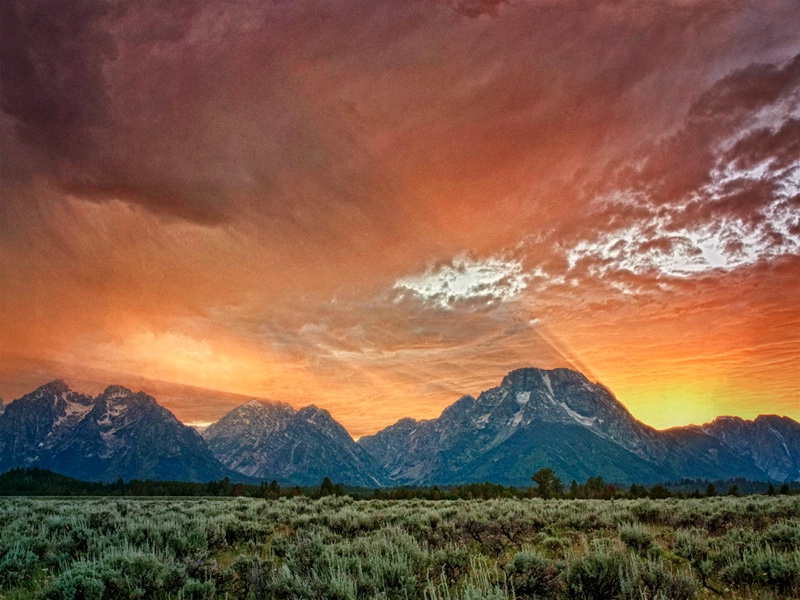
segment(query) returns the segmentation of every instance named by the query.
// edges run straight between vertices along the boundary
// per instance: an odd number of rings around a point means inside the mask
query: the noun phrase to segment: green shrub
[[[656,503],[649,501],[642,501],[633,505],[630,510],[631,514],[639,521],[643,523],[656,523],[662,521],[662,511]]]
[[[106,588],[101,578],[97,576],[91,565],[82,564],[60,575],[35,596],[37,600],[102,600],[103,598],[114,597],[109,594],[105,594]]]
[[[610,550],[599,548],[587,552],[582,557],[576,557],[569,563],[565,575],[565,588],[564,595],[569,600],[611,600],[621,597],[621,573],[624,563],[623,557],[618,553]]]
[[[628,546],[632,549],[640,553],[646,552],[654,543],[654,538],[651,532],[644,526],[638,523],[627,523],[618,526],[620,539]]]
[[[800,522],[796,521],[790,522],[782,521],[768,526],[763,533],[763,537],[766,543],[775,549],[779,549],[789,551],[800,551]]]
[[[5,550],[0,559],[0,589],[9,589],[20,585],[30,581],[34,576],[39,566],[39,561],[38,556],[20,543],[17,543]]]
[[[522,551],[515,554],[510,564],[506,566],[508,581],[517,597],[522,599],[535,598],[547,599],[557,597],[563,588],[563,582],[561,578],[561,565],[549,560],[537,553],[528,551]]]
[[[470,552],[466,546],[462,544],[449,544],[430,554],[428,559],[430,572],[437,576],[450,587],[459,582],[469,569]]]
[[[6,498],[0,504],[0,585],[15,597],[147,599],[204,597],[261,599],[349,597],[389,600],[488,598],[593,598],[659,600],[691,598],[702,582],[704,597],[783,599],[800,597],[798,538],[800,534],[800,503],[795,496],[719,497],[690,500],[554,500],[501,498],[490,500],[355,500],[332,496],[316,501],[303,497],[275,499],[68,499]]]
[[[765,588],[790,597],[796,597],[800,590],[800,554],[796,552],[789,554],[778,552],[768,548],[745,553],[740,557],[731,560],[720,569],[720,579],[734,588],[755,590],[759,588]]]
[[[626,600],[691,600],[697,592],[697,585],[691,573],[675,570],[671,567],[665,565],[661,559],[640,559],[632,556],[631,559],[623,570],[621,585],[623,596]]]
[[[209,600],[214,597],[215,587],[213,582],[202,582],[192,579],[191,579],[182,586],[177,597],[180,600]]]

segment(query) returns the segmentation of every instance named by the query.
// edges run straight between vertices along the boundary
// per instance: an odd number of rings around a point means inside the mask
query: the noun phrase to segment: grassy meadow
[[[519,599],[611,600],[755,598],[800,598],[800,496],[715,497],[698,499],[584,500],[501,499],[489,500],[354,500],[349,497],[329,496],[315,500],[305,497],[270,500],[247,498],[0,498],[0,599],[119,599],[150,598],[307,599],[421,599],[436,600]]]

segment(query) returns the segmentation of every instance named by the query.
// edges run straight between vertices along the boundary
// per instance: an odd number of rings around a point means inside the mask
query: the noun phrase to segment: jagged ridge
[[[317,485],[326,476],[345,484],[374,487],[384,485],[441,485],[486,481],[527,487],[534,471],[551,466],[564,481],[599,475],[618,483],[642,483],[689,478],[800,481],[800,424],[790,418],[764,414],[750,422],[737,417],[721,417],[709,424],[658,431],[636,420],[607,388],[572,370],[526,368],[510,372],[499,385],[474,397],[466,395],[444,410],[438,418],[420,421],[406,418],[356,443],[326,410],[311,406],[296,410],[287,404],[256,399],[235,409],[200,434],[182,424],[152,397],[112,385],[96,398],[74,392],[58,379],[5,406],[0,416],[0,469],[37,466],[82,479],[146,478],[203,481],[229,476],[241,479],[276,479],[282,484]]]
[[[312,405],[296,411],[288,404],[261,400],[254,400],[233,410],[205,430],[202,434],[215,456],[226,466],[240,473],[259,478],[276,479],[283,483],[314,486],[327,476],[338,482],[350,485],[373,487],[382,485],[379,469],[373,458],[352,439],[345,429],[324,410]]]
[[[688,477],[722,479],[734,477],[782,480],[796,477],[791,469],[777,467],[768,473],[740,447],[731,447],[721,435],[695,427],[658,431],[636,420],[607,388],[572,370],[524,368],[510,372],[499,386],[481,393],[478,398],[466,395],[444,410],[439,418],[421,421],[403,419],[372,436],[362,437],[359,442],[380,464],[393,484],[412,485],[451,484],[482,481],[524,486],[530,484],[530,474],[543,467],[553,467],[562,479],[579,481],[598,475],[619,483],[648,483]],[[800,431],[798,423],[787,418],[784,423],[789,431]],[[795,444],[793,454],[796,460],[800,448]],[[767,454],[759,459],[764,464],[770,461]]]
[[[222,478],[230,473],[213,456],[203,441],[194,430],[182,424],[153,398],[141,392],[135,394],[122,386],[110,386],[96,398],[73,392],[62,380],[56,380],[11,403],[0,417],[0,470],[23,466],[40,466],[83,480],[148,479],[203,481]]]

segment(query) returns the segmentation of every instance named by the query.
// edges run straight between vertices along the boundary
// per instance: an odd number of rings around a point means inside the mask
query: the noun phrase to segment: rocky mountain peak
[[[302,408],[297,411],[297,417],[304,420],[318,429],[318,431],[325,435],[338,440],[342,443],[349,446],[354,441],[347,430],[337,421],[334,419],[328,410],[320,408],[312,404]]]
[[[743,418],[736,416],[720,416],[714,419],[711,424],[723,424],[727,426],[739,426],[745,423],[745,421]]]
[[[516,369],[510,372],[503,378],[500,387],[527,390],[541,383],[545,371],[537,368],[528,367]]]
[[[322,423],[324,424],[333,420],[329,412],[329,411],[320,408],[313,404],[300,408],[297,412],[298,416],[308,421]]]
[[[33,393],[38,394],[47,394],[63,396],[68,394],[72,391],[63,379],[55,379],[40,387]]]
[[[441,416],[445,418],[451,418],[468,413],[472,409],[473,409],[477,401],[472,395],[466,394],[460,398],[455,402],[444,409]]]
[[[95,399],[73,391],[61,380],[56,380],[17,400],[0,415],[0,470],[15,466],[38,466],[52,469],[71,476],[93,480],[107,480],[119,478],[145,478],[207,480],[218,477],[226,471],[215,459],[196,432],[182,425],[172,414],[144,392],[135,393],[122,386],[110,386]]]
[[[297,412],[287,403],[263,399],[254,399],[233,409],[216,422],[212,424],[202,432],[203,437],[207,440],[224,431],[254,427],[264,430],[276,431],[283,428],[287,420],[292,418]]]
[[[279,409],[284,410],[289,409],[293,411],[294,409],[287,403],[279,401],[259,398],[255,398],[237,408],[246,408],[252,410],[264,410]]]
[[[54,380],[6,406],[0,414],[0,470],[16,466],[41,466],[79,477],[91,479],[142,478],[208,480],[229,472],[222,465],[244,476],[278,480],[283,484],[318,485],[326,475],[337,482],[362,486],[454,484],[483,481],[528,486],[532,472],[547,465],[565,480],[601,475],[609,481],[642,483],[681,478],[769,478],[775,481],[800,481],[800,424],[787,417],[763,414],[752,420],[722,416],[708,424],[658,431],[636,420],[607,388],[570,369],[523,368],[509,372],[500,384],[474,397],[466,394],[444,410],[438,418],[418,421],[410,417],[356,442],[328,411],[313,405],[296,410],[287,403],[255,399],[232,410],[200,434],[182,424],[152,397],[114,384],[95,399],[72,391],[62,380]]]
[[[56,420],[58,424],[64,421],[63,417],[72,415],[74,413],[83,413],[93,405],[94,401],[92,397],[72,391],[63,380],[58,379],[41,386],[32,392],[13,402],[3,412],[12,415],[23,414],[30,411],[35,412],[40,423]]]
[[[55,415],[62,413],[66,410],[69,404],[75,403],[86,406],[93,403],[93,398],[73,391],[62,379],[56,379],[40,387],[11,404],[16,404],[15,410],[23,410],[25,406],[38,411],[46,410]]]
[[[125,398],[130,397],[135,395],[129,388],[119,385],[111,385],[106,388],[102,394],[106,399]]]
[[[105,420],[118,418],[125,414],[158,411],[162,408],[153,397],[143,392],[134,392],[124,386],[114,385],[108,387],[96,399],[92,415],[96,420]]]
[[[720,440],[737,452],[750,458],[763,472],[776,481],[800,480],[800,424],[789,417],[774,415],[760,415],[753,420],[747,420],[737,417],[719,417],[710,423],[702,425],[699,429],[711,436]]]
[[[543,386],[549,389],[552,388],[552,384],[557,381],[565,384],[592,385],[590,381],[581,373],[567,368],[558,368],[549,370],[532,367],[526,367],[513,370],[506,375],[503,379],[500,386],[502,388],[511,388],[517,390],[527,391]]]
[[[763,423],[767,424],[778,423],[789,424],[794,421],[788,417],[775,414],[770,414],[768,415],[762,414],[757,416],[754,420],[755,423]]]
[[[130,406],[143,405],[157,405],[157,401],[151,396],[142,391],[134,392],[125,386],[114,385],[106,388],[102,394],[96,400],[103,401],[110,405],[126,405]]]
[[[286,403],[268,401],[251,401],[234,409],[203,431],[202,436],[217,459],[230,469],[249,476],[276,479],[280,482],[307,485],[318,484],[326,475],[338,482],[359,485],[379,485],[375,474],[376,468],[368,454],[354,442],[347,431],[325,410],[312,405],[296,410]]]

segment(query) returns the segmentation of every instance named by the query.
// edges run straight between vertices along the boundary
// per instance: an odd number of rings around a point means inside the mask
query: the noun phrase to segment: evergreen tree
[[[580,490],[578,485],[575,479],[573,479],[570,486],[570,496],[574,499],[579,497]]]
[[[536,472],[531,478],[538,486],[537,491],[539,496],[545,499],[556,497],[561,495],[563,484],[551,468],[545,468]]]
[[[320,486],[319,493],[320,497],[325,496],[333,495],[335,491],[334,486],[330,478],[327,475]]]

